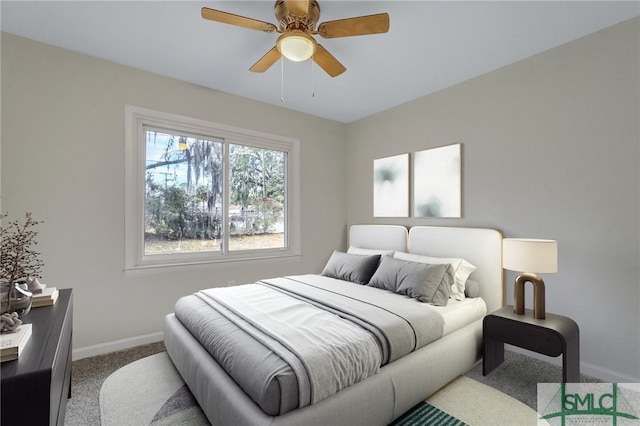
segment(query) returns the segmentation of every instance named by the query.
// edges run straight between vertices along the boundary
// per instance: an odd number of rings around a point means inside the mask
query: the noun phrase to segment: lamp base
[[[522,273],[515,279],[514,294],[514,312],[519,315],[524,315],[525,311],[525,295],[524,286],[526,282],[531,282],[533,285],[533,295],[534,299],[533,304],[533,314],[535,319],[545,319],[545,289],[544,282],[540,277],[535,274],[529,273]]]

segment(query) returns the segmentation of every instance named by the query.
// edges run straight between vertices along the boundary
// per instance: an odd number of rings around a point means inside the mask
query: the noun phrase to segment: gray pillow
[[[476,281],[468,279],[465,284],[465,296],[471,298],[475,298],[480,297],[480,284]]]
[[[380,265],[371,279],[368,285],[374,287],[388,290],[414,298],[420,301],[439,306],[446,306],[448,301],[452,283],[451,274],[446,270],[452,266],[445,264],[433,265],[416,262],[406,261],[390,257],[383,257]]]
[[[334,251],[322,272],[321,275],[361,284],[367,284],[376,270],[380,261],[380,255],[360,255],[344,253],[345,252]]]

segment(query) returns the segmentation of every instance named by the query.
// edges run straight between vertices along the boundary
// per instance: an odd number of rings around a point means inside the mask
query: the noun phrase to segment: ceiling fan
[[[317,43],[313,35],[319,35],[324,38],[333,38],[385,33],[389,30],[389,17],[387,13],[383,13],[324,22],[316,27],[320,14],[320,8],[317,0],[277,0],[274,7],[279,26],[266,22],[213,9],[202,7],[201,14],[203,18],[219,22],[271,33],[276,32],[281,34],[277,40],[276,45],[261,58],[249,70],[253,72],[264,72],[283,56],[293,61],[303,61],[311,57],[326,72],[332,77],[336,77],[346,71],[345,67],[321,45]]]

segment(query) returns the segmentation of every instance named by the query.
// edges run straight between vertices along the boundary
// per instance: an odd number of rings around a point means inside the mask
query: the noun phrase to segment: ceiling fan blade
[[[282,55],[275,45],[271,50],[270,50],[252,66],[249,70],[253,72],[259,73],[263,73],[268,69],[276,62],[280,59]]]
[[[205,19],[238,26],[251,29],[267,32],[276,32],[277,28],[274,24],[225,12],[203,7],[201,10],[201,16]]]
[[[305,16],[308,14],[309,4],[309,0],[285,0],[286,6],[290,13],[299,16]]]
[[[389,29],[389,15],[386,13],[377,14],[344,19],[325,22],[319,25],[317,31],[320,36],[326,38],[333,38],[353,36],[373,34],[386,33]]]
[[[332,77],[336,77],[346,71],[346,68],[320,44],[317,44],[316,51],[313,56],[313,60],[328,74]]]

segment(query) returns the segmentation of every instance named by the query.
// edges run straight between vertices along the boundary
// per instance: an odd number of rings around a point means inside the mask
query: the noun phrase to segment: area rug
[[[113,373],[104,382],[100,391],[100,412],[102,426],[141,426],[145,425],[160,426],[176,425],[193,426],[205,426],[209,423],[186,385],[173,365],[166,352],[161,352],[126,365]],[[414,407],[395,422],[395,426],[417,426],[434,425],[468,426],[535,425],[537,421],[537,415],[533,409],[503,393],[467,377],[461,376],[424,402]]]
[[[508,395],[484,384],[462,375],[434,395],[427,399],[428,403],[472,426],[515,426],[537,425],[537,412],[527,405]],[[429,423],[421,423],[425,426]]]
[[[145,425],[162,426],[168,425],[193,426],[203,426],[210,425],[193,396],[184,382],[168,356],[167,352],[162,352],[136,361],[125,366],[112,373],[104,382],[100,390],[100,414],[102,426],[141,426]]]

